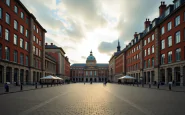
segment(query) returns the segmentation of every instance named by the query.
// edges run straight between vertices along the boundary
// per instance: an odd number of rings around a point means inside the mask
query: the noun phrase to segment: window
[[[27,17],[26,19],[26,24],[30,23],[29,22],[29,19]]]
[[[9,7],[10,5],[10,0],[6,0],[6,3]]]
[[[10,59],[10,52],[9,47],[5,47],[5,59],[9,61]]]
[[[38,48],[36,48],[36,55],[38,55]]]
[[[96,70],[94,73],[96,77]]]
[[[162,40],[161,43],[161,49],[165,49],[165,40]]]
[[[172,36],[169,36],[168,39],[168,47],[172,46]]]
[[[176,50],[176,61],[180,61],[181,59],[181,49],[179,48],[177,49]]]
[[[92,71],[90,71],[90,75],[92,76]]]
[[[41,56],[41,52],[40,48],[38,53],[39,57]]]
[[[164,33],[164,27],[162,27],[161,30],[161,35],[165,34]]]
[[[154,39],[154,34],[152,34],[152,42]]]
[[[18,23],[15,19],[14,22],[14,29],[16,29],[17,31],[18,27]]]
[[[10,35],[10,33],[8,29],[5,29],[5,40],[9,41]]]
[[[152,58],[152,67],[154,67],[154,58]]]
[[[150,67],[150,59],[148,59],[148,67]]]
[[[28,30],[26,30],[25,36],[28,37]]]
[[[154,44],[152,47],[152,53],[154,53]]]
[[[148,44],[150,41],[150,36],[148,39]]]
[[[150,48],[148,48],[148,55],[150,55]]]
[[[165,12],[165,16],[169,15],[170,11],[170,8],[168,8]]]
[[[35,36],[33,36],[33,41],[35,41]]]
[[[184,13],[184,22],[185,20],[185,11]]]
[[[34,24],[34,29],[35,31],[36,27]]]
[[[180,31],[178,31],[177,33],[176,31],[175,40],[176,44],[180,42]]]
[[[21,12],[21,18],[24,19],[24,14],[25,13]]]
[[[86,70],[86,76],[88,76],[88,72]]]
[[[144,59],[144,68],[146,68],[146,61]]]
[[[16,64],[18,60],[17,56],[18,58],[18,53],[15,49],[14,51],[14,61]]]
[[[175,19],[175,26],[178,26],[180,23],[180,16],[177,16]]]
[[[172,23],[170,21],[168,24],[168,31],[172,29]]]
[[[38,45],[38,38],[36,38],[36,42]]]
[[[33,52],[35,55],[35,46],[33,46]]]
[[[6,23],[9,24],[10,24],[10,16],[7,12],[6,14]]]
[[[20,29],[20,33],[22,33],[23,35],[24,31],[24,28],[21,24]]]
[[[146,44],[146,40],[144,40],[144,47]]]
[[[2,8],[0,8],[0,19],[2,19]]]
[[[2,37],[2,26],[0,24],[0,37]]]
[[[180,5],[180,1],[178,0],[174,3],[174,7],[175,9],[179,7]]]
[[[146,56],[146,50],[145,48],[144,56]]]
[[[39,45],[41,46],[41,41],[39,41]]]
[[[17,6],[14,6],[14,12],[17,13],[18,13],[18,9]]]
[[[156,25],[155,20],[152,24],[152,28],[153,27]]]
[[[26,66],[28,66],[28,56],[26,56]]]
[[[24,54],[22,53],[20,53],[20,64],[23,65],[24,65]]]
[[[28,42],[25,41],[25,50],[28,50]]]
[[[164,64],[165,60],[165,54],[162,54],[161,57],[161,64]]]
[[[14,43],[16,46],[18,42],[18,38],[16,34],[14,34]]]
[[[2,44],[0,44],[0,59],[2,59]]]
[[[37,27],[37,34],[39,30],[38,29]]]
[[[24,46],[24,41],[21,37],[20,39],[20,47],[23,48],[24,47],[23,44]]]
[[[172,51],[169,51],[168,54],[168,63],[171,63],[172,61]]]

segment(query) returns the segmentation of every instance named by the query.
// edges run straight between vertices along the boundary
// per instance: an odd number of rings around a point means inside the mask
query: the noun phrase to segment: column
[[[180,79],[180,86],[183,86],[183,80],[184,82],[183,75],[183,66],[180,66],[180,76],[181,74]]]
[[[174,81],[176,81],[175,76],[175,70],[173,66],[172,68],[172,81],[176,82]]]
[[[145,76],[146,74],[146,84],[148,84],[148,72],[146,72]]]
[[[6,81],[6,69],[7,67],[5,65],[3,71],[4,69],[4,75],[3,80],[5,84]]]
[[[19,85],[20,83],[20,69],[18,67],[18,72],[17,81]]]
[[[12,72],[11,77],[12,75],[12,80],[11,81],[13,85],[14,81],[14,68],[12,68]]]
[[[152,84],[152,71],[150,71],[150,84]]]
[[[24,70],[24,74],[23,77],[24,75],[23,84],[26,84],[26,70]]]
[[[31,68],[28,72],[28,80],[29,84],[32,84],[33,82],[33,72]]]
[[[165,84],[168,84],[168,72],[166,67],[165,70]]]

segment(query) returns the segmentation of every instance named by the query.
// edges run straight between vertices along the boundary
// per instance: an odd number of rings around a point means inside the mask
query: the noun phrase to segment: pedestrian
[[[5,92],[9,92],[9,87],[7,83],[5,83],[4,89],[5,87]]]

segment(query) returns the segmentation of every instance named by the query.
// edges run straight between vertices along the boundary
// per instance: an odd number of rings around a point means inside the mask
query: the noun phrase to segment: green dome
[[[92,61],[96,60],[94,56],[92,55],[92,51],[91,51],[89,56],[87,57],[87,61]]]

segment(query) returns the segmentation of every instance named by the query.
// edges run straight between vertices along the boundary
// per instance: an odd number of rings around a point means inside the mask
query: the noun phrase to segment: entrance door
[[[88,78],[86,78],[86,82],[88,82]]]
[[[96,82],[96,78],[94,78],[94,82]]]

